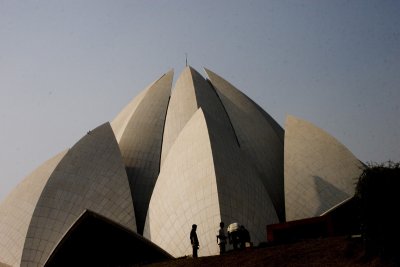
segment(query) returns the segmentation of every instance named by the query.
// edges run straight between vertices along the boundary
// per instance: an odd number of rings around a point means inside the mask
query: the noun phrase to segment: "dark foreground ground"
[[[370,267],[387,266],[396,266],[394,263],[377,258],[366,258],[364,254],[363,246],[360,239],[350,239],[346,237],[332,237],[328,238],[311,239],[289,244],[272,246],[260,248],[256,247],[241,251],[235,252],[231,251],[221,256],[217,256],[201,257],[196,259],[188,258],[182,258],[140,266],[153,267],[167,267],[190,266],[238,266],[242,267],[253,266],[300,266],[304,267],[313,266],[366,266]]]

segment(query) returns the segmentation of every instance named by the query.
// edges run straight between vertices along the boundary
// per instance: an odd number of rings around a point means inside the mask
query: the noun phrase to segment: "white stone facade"
[[[111,123],[106,123],[89,132],[69,150],[63,152],[46,162],[19,184],[0,205],[0,265],[21,266],[43,266],[69,230],[87,209],[142,235],[175,257],[192,254],[189,236],[192,224],[196,224],[200,245],[199,256],[219,254],[215,235],[221,221],[228,225],[233,222],[239,222],[249,230],[252,242],[256,245],[266,240],[266,225],[275,223],[321,215],[333,207],[353,196],[355,179],[361,172],[363,164],[333,137],[309,123],[292,116],[288,117],[284,130],[270,115],[234,86],[213,72],[206,69],[207,80],[191,67],[186,67],[177,80],[173,90],[173,69],[163,75],[144,90],[121,111]]]
[[[288,221],[318,216],[353,196],[356,182],[362,171],[363,165],[349,150],[334,138],[322,130],[310,123],[293,116],[288,116],[285,125],[285,161],[284,159],[285,184],[286,218]]]
[[[160,169],[160,162],[165,116],[170,98],[173,76],[173,71],[171,70],[156,81],[135,99],[131,101],[123,111],[115,118],[111,124],[116,134],[130,185],[138,230],[141,235],[142,233],[150,200]]]
[[[128,181],[119,149],[110,125],[106,123],[87,134],[69,150],[58,155],[40,167],[23,181],[7,198],[1,205],[0,209],[4,215],[0,219],[0,232],[2,243],[1,256],[0,261],[13,266],[43,266],[65,234],[86,210],[91,210],[130,229],[136,229],[136,224]],[[7,240],[2,238],[7,236]]]

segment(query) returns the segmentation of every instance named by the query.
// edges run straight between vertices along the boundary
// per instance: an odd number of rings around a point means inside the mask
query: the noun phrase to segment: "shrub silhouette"
[[[378,255],[385,258],[389,258],[399,262],[400,234],[399,228],[400,226],[399,214],[398,213],[400,205],[400,163],[389,162],[379,164],[373,163],[368,164],[360,176],[357,183],[355,196],[358,200],[360,205],[361,229],[362,236],[365,243],[366,255],[371,256]]]

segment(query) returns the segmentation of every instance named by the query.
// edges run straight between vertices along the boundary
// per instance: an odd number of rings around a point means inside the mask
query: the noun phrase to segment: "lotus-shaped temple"
[[[354,180],[361,172],[362,163],[347,149],[333,137],[310,123],[293,116],[287,116],[284,130],[267,112],[231,84],[210,70],[205,69],[206,79],[191,67],[186,67],[175,83],[173,91],[173,70],[167,72],[139,94],[121,111],[111,123],[105,123],[90,131],[69,149],[61,152],[41,165],[21,182],[0,204],[0,266],[60,266],[85,261],[89,263],[106,263],[110,258],[113,264],[129,263],[133,258],[139,262],[151,258],[177,257],[191,254],[189,235],[192,224],[198,224],[197,232],[200,243],[199,256],[218,254],[219,250],[216,240],[216,232],[221,221],[226,223],[237,222],[246,226],[254,244],[266,241],[266,225],[319,216],[354,196]]]

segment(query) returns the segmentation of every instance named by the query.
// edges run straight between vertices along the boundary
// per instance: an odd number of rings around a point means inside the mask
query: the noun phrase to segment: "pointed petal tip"
[[[210,79],[210,74],[209,76],[210,70],[203,66],[203,69],[208,79]]]

